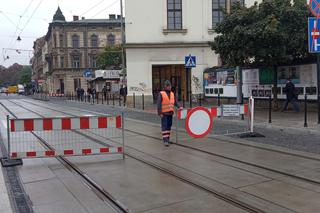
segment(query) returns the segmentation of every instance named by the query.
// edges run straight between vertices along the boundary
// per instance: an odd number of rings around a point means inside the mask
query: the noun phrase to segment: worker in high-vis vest
[[[171,85],[170,81],[166,80],[164,84],[164,90],[159,93],[157,103],[158,110],[158,114],[161,118],[161,123],[162,135],[163,141],[165,146],[169,146],[170,135],[171,133],[172,119],[174,112],[174,108],[175,106],[181,109],[182,109],[179,105],[174,93],[174,92],[171,91]]]

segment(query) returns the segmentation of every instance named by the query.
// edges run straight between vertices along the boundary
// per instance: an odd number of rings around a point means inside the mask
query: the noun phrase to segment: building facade
[[[91,79],[82,75],[89,70],[93,73],[97,68],[97,55],[104,50],[104,46],[111,45],[121,44],[121,16],[111,15],[110,14],[109,19],[87,19],[74,16],[72,21],[67,22],[59,7],[53,17],[53,21],[49,25],[48,31],[45,37],[47,53],[45,55],[45,60],[47,63],[47,69],[46,82],[49,93],[60,93],[67,94],[74,93],[78,87],[83,88],[86,90]]]
[[[206,68],[220,65],[218,56],[213,52],[208,43],[213,40],[216,34],[213,29],[216,24],[222,20],[222,14],[221,7],[228,8],[227,0],[140,0],[138,4],[132,0],[127,0],[125,13],[127,22],[126,29],[127,78],[128,90],[128,102],[131,96],[143,93],[147,102],[154,101],[162,87],[165,80],[170,80],[176,91],[180,99],[188,100],[191,94],[199,94],[203,92],[203,72]],[[189,55],[196,56],[196,67],[191,69],[185,69],[185,56]],[[250,6],[254,4],[254,0],[247,3],[242,0],[241,3]],[[141,5],[143,5],[144,10],[141,10]],[[233,3],[238,0],[232,0]]]
[[[43,83],[45,80],[44,68],[45,62],[43,59],[44,59],[43,47],[44,47],[46,43],[44,37],[40,37],[35,41],[33,46],[34,54],[31,60],[32,68],[32,78],[35,89],[38,88],[39,83]]]

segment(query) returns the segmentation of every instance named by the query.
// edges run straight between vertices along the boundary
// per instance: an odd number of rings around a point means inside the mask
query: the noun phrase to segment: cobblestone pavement
[[[245,138],[247,140],[259,143],[274,145],[296,150],[303,151],[320,154],[320,131],[309,131],[302,128],[296,128],[288,129],[285,125],[282,127],[277,126],[275,127],[266,127],[265,124],[260,125],[258,124],[255,128],[255,132],[257,132],[264,135],[266,137],[257,137]],[[124,111],[127,118],[139,120],[149,122],[156,123],[160,123],[159,118],[154,112],[147,112],[138,110],[134,110],[121,107],[116,107],[105,105],[98,104],[98,105],[68,101],[58,100],[50,100],[49,104],[50,103],[54,103],[67,106],[74,107],[86,110],[95,111],[101,113],[113,114],[118,114]],[[220,119],[216,119],[214,123],[214,129],[212,134],[217,135],[231,133],[230,137],[237,138],[237,136],[232,134],[238,132],[243,132],[248,126],[246,121],[242,121],[238,118],[233,120]],[[184,126],[183,122],[180,122],[180,127]]]

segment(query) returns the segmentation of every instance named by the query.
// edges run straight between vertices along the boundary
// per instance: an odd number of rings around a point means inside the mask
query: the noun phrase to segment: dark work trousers
[[[161,123],[162,133],[163,141],[165,142],[169,142],[171,132],[172,120],[173,115],[171,114],[163,114],[163,117],[161,119]]]

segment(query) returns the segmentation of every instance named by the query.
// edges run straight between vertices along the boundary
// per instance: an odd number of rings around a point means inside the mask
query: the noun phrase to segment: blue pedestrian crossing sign
[[[310,17],[309,19],[308,17],[308,47],[310,53],[319,53],[320,51],[320,19]]]
[[[196,67],[196,56],[194,56],[188,55],[190,56],[185,56],[185,68],[191,68]]]

